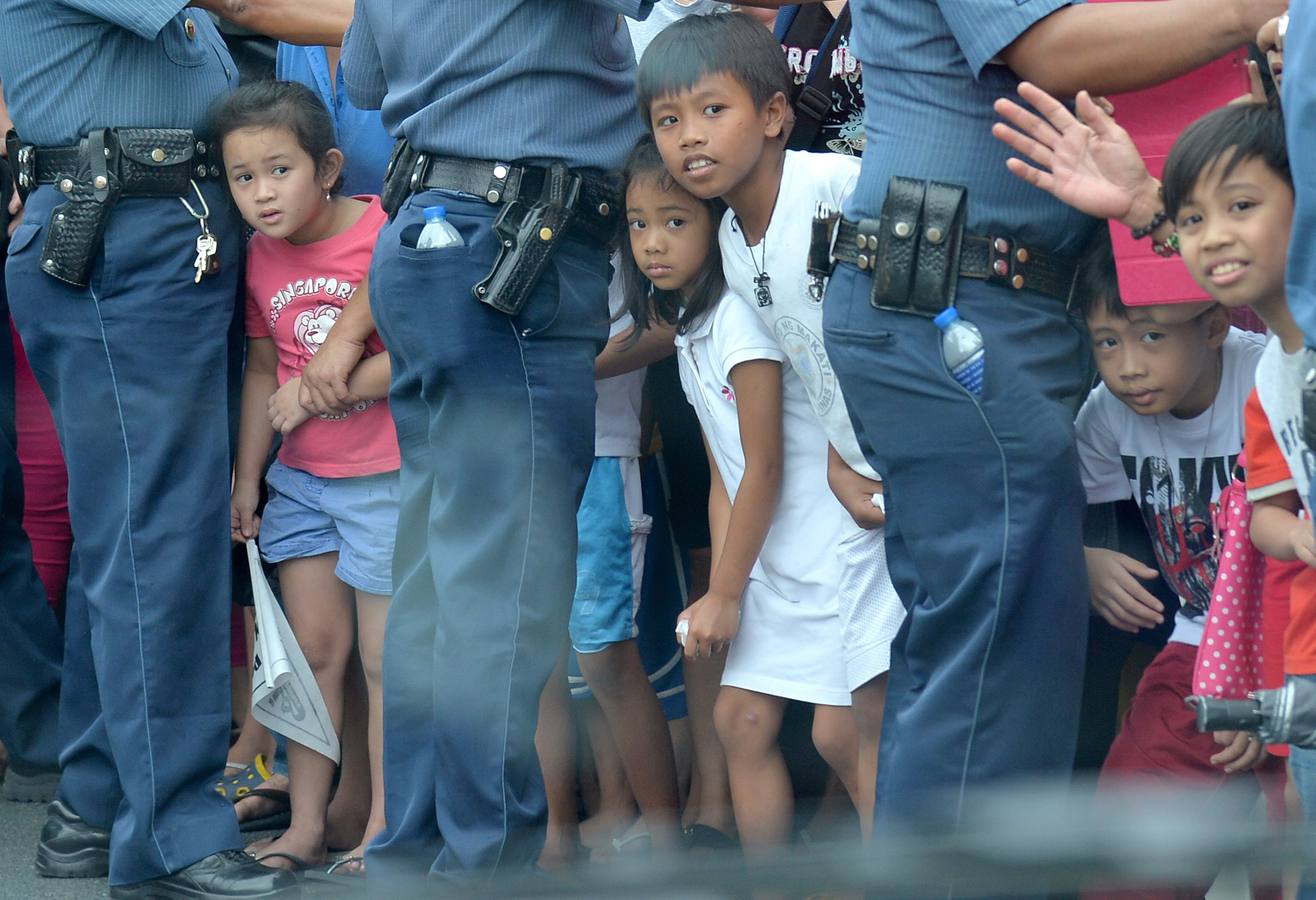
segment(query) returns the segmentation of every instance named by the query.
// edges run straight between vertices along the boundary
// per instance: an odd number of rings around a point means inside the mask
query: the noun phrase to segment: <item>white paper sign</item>
[[[257,721],[274,731],[337,762],[340,758],[340,746],[320,690],[290,627],[265,577],[254,540],[248,540],[246,544],[254,597],[256,638],[252,678],[252,713]]]

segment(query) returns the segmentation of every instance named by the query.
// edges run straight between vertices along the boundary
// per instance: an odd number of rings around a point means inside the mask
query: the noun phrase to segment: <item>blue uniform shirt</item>
[[[378,111],[357,109],[347,96],[341,65],[331,74],[325,49],[321,46],[300,46],[280,43],[277,51],[275,75],[279,79],[302,83],[317,93],[329,111],[333,121],[338,148],[344,153],[343,190],[347,195],[380,194],[385,172],[394,141],[382,125]]]
[[[1004,164],[1011,152],[989,132],[997,118],[991,106],[998,97],[1015,97],[1018,79],[1006,66],[991,61],[1030,26],[1072,0],[851,0],[853,15],[851,42],[864,70],[866,147],[860,179],[845,211],[848,218],[878,217],[890,178],[899,175],[964,185],[968,190],[967,229],[972,233],[1010,235],[1039,250],[1072,254],[1083,250],[1095,221],[1009,174]]]
[[[69,146],[94,128],[122,126],[190,128],[201,131],[213,101],[236,86],[238,73],[226,47],[204,10],[185,8],[185,0],[0,0],[0,79],[10,115],[23,140],[42,146]]]
[[[653,0],[395,0],[357,0],[354,18],[344,42],[343,73],[350,98],[357,107],[381,110],[386,129],[421,150],[449,156],[538,162],[562,161],[572,168],[608,170],[618,167],[645,127],[636,110],[633,49],[622,15],[644,19]]]
[[[1308,347],[1316,347],[1316,246],[1311,237],[1316,231],[1316,162],[1308,139],[1316,135],[1316,0],[1293,0],[1290,7],[1290,24],[1286,33],[1282,96],[1291,173],[1295,192],[1295,208],[1288,255],[1286,281],[1287,300],[1296,321],[1303,331]]]

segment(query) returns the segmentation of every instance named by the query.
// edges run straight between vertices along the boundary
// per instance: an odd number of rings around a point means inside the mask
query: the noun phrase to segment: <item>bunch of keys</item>
[[[218,274],[220,267],[218,255],[218,240],[209,229],[208,220],[210,213],[208,203],[194,180],[191,185],[201,206],[199,214],[186,197],[178,198],[190,215],[199,222],[201,233],[196,240],[196,254],[193,264],[195,271],[194,283],[199,284],[203,276]]]
[[[218,240],[208,228],[207,220],[203,217],[200,221],[202,232],[196,240],[196,255],[193,265],[196,271],[194,282],[199,284],[203,276],[216,274],[219,270],[218,247]]]

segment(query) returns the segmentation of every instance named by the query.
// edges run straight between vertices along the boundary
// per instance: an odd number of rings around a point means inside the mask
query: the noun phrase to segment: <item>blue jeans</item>
[[[878,781],[878,819],[904,819],[934,810],[956,822],[965,792],[974,785],[1012,777],[1068,774],[1074,761],[1088,616],[1081,529],[1085,502],[1079,478],[1069,401],[1083,389],[1085,342],[1058,301],[961,279],[956,306],[983,333],[987,357],[983,396],[975,398],[952,379],[942,359],[939,331],[928,317],[875,309],[870,303],[871,278],[843,264],[830,282],[824,313],[825,342],[865,452],[886,483],[887,554],[891,577],[909,613],[893,645]]]
[[[542,843],[547,807],[534,741],[539,695],[564,645],[575,580],[577,507],[593,457],[594,357],[607,335],[608,252],[567,241],[558,249],[520,315],[510,318],[473,299],[472,286],[489,272],[499,245],[491,227],[495,208],[485,203],[431,191],[412,197],[379,236],[370,273],[372,312],[392,362],[391,405],[402,455],[400,510],[383,662],[386,831],[370,848],[367,868],[373,884],[533,865]],[[403,245],[419,233],[423,208],[441,202],[466,245],[427,251]]]
[[[36,376],[50,403],[68,466],[70,516],[76,540],[66,615],[65,676],[60,713],[63,743],[60,797],[90,824],[112,829],[110,879],[116,885],[162,876],[217,851],[241,846],[231,805],[212,789],[223,766],[231,716],[229,685],[230,546],[229,539],[228,337],[241,273],[241,232],[221,186],[204,186],[223,260],[222,272],[194,285],[192,264],[198,227],[177,199],[127,199],[113,209],[89,288],[79,288],[53,279],[38,269],[49,212],[63,197],[47,186],[30,195],[24,220],[14,236],[6,276],[14,316]]]
[[[16,445],[13,348],[8,331],[9,308],[3,282],[0,278],[0,611],[6,625],[5,656],[0,668],[0,737],[14,762],[32,767],[53,768],[58,764],[59,745],[57,717],[61,670],[63,636],[33,564],[31,547],[22,525],[24,502],[22,478]]]

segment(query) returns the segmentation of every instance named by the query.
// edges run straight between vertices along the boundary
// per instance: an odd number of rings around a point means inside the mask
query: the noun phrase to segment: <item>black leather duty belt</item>
[[[1067,309],[1073,300],[1077,264],[1073,259],[1030,249],[1009,238],[964,234],[961,240],[959,256],[959,277],[976,279],[1017,290],[1031,290],[1066,304]],[[850,263],[867,272],[877,269],[878,235],[876,229],[864,229],[857,223],[843,219],[840,224],[833,251],[835,260]],[[942,235],[928,234],[922,237],[935,244],[941,241]],[[898,221],[893,227],[899,229],[902,224],[911,230],[913,226]],[[875,225],[877,220],[864,220]]]
[[[214,147],[183,129],[124,128],[103,130],[73,146],[59,147],[40,147],[11,140],[10,155],[18,188],[25,194],[42,184],[54,185],[69,195],[80,180],[89,180],[88,187],[95,191],[105,191],[112,173],[121,186],[120,196],[177,196],[188,192],[188,182],[219,179],[224,174]],[[103,171],[90,157],[93,143],[106,159]]]
[[[495,161],[441,157],[420,154],[413,170],[409,187],[411,192],[427,189],[438,189],[474,195],[492,204],[535,203],[542,195],[549,169],[542,167]],[[578,196],[574,206],[573,226],[579,236],[598,244],[612,244],[618,237],[620,216],[616,184],[608,178],[582,177]]]

